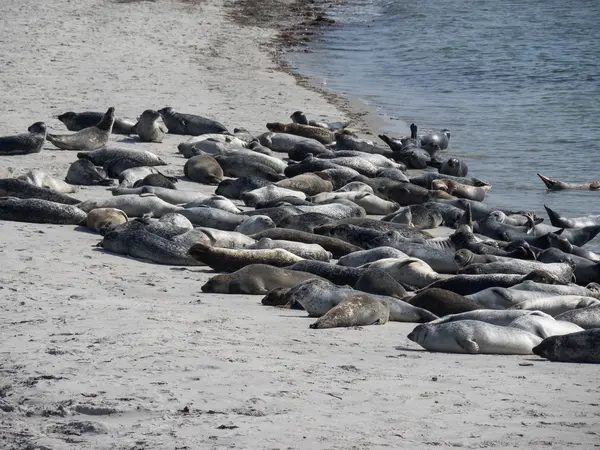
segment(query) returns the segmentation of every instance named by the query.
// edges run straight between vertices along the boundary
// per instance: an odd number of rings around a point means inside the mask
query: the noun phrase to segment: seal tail
[[[556,189],[557,185],[559,182],[558,181],[545,176],[539,173],[537,173],[538,177],[542,180],[548,189]]]
[[[562,228],[566,227],[569,224],[566,224],[564,219],[557,213],[550,208],[545,205],[544,206],[544,207],[550,219],[551,225]]]

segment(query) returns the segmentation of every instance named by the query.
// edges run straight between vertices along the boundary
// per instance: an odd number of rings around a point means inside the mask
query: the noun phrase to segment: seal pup
[[[88,212],[86,219],[86,226],[91,229],[92,229],[101,234],[105,234],[107,230],[115,226],[127,223],[129,220],[126,214],[121,210],[114,208],[97,208]]]
[[[10,178],[8,179],[0,179],[0,197],[11,197],[23,199],[35,198],[63,204],[74,205],[81,203],[81,201],[77,199],[51,189],[36,186],[23,180]]]
[[[158,173],[157,169],[152,167],[142,166],[128,169],[120,173],[118,178],[119,184],[119,188],[132,188],[137,181],[142,180],[147,176],[156,173]]]
[[[533,353],[541,357],[557,362],[594,363],[600,363],[600,329],[592,329],[560,336],[554,336],[546,338],[537,346],[533,348]]]
[[[407,300],[410,304],[427,310],[439,317],[481,309],[479,304],[468,298],[460,295],[453,292],[437,288],[428,288],[421,291],[414,296]]]
[[[96,126],[103,118],[105,114],[101,112],[92,112],[88,111],[80,113],[69,111],[57,117],[66,127],[69,131],[80,131],[87,128]],[[116,117],[112,129],[112,134],[127,135],[135,134],[134,132],[135,122]]]
[[[28,127],[28,132],[30,133],[8,136],[0,137],[0,155],[4,156],[11,155],[23,155],[41,152],[47,135],[47,129],[44,122],[36,122]]]
[[[303,260],[303,259],[283,249],[263,249],[259,250],[237,249],[228,249],[212,247],[199,243],[192,246],[189,250],[189,254],[196,260],[201,262],[210,267],[214,270],[224,272],[233,272],[245,266],[252,264],[268,264],[277,267],[284,267]]]
[[[443,162],[438,170],[440,174],[449,175],[459,177],[466,177],[468,173],[468,167],[466,163],[462,161],[457,158],[449,158]]]
[[[203,292],[208,293],[263,295],[275,289],[280,288],[288,289],[310,279],[319,279],[321,278],[313,274],[299,271],[295,271],[264,264],[250,264],[232,273],[216,275],[209,279],[201,288]]]
[[[583,329],[600,328],[600,305],[592,306],[570,310],[560,314],[555,317],[556,320],[567,321],[575,324],[583,328]]]
[[[89,151],[98,149],[106,145],[112,130],[115,118],[115,111],[114,107],[110,107],[100,121],[96,125],[89,127],[70,135],[61,135],[47,134],[47,138],[52,144],[61,149],[66,150],[85,150]]]
[[[427,350],[437,352],[473,354],[490,354],[523,355],[532,354],[532,348],[542,342],[541,338],[529,332],[515,328],[499,326],[475,320],[462,320],[448,323],[430,323],[418,325],[407,337]]]
[[[0,197],[0,220],[20,222],[52,224],[65,225],[80,225],[84,223],[88,214],[75,206],[36,198],[32,198]]]
[[[286,133],[312,139],[326,145],[331,144],[335,141],[335,133],[330,130],[318,127],[308,125],[296,124],[298,123],[285,124],[276,122],[274,123],[267,123],[266,126],[269,131],[275,133]]]
[[[562,296],[558,296],[555,296],[530,299],[517,304],[510,307],[510,309],[533,310],[539,310],[554,317],[571,310],[584,308],[592,306],[600,306],[600,300],[594,298],[575,295],[566,295]]]
[[[591,190],[595,191],[600,189],[600,180],[593,181],[584,183],[568,183],[553,179],[545,176],[541,174],[537,173],[538,176],[544,183],[549,190],[566,190],[570,189],[587,190]]]
[[[89,186],[94,185],[109,186],[115,182],[106,176],[106,174],[104,170],[95,166],[90,160],[84,159],[78,159],[69,166],[65,179],[68,183],[76,185],[85,185]]]
[[[221,133],[228,133],[227,128],[222,124],[214,120],[204,117],[196,115],[180,113],[176,112],[172,107],[166,107],[157,111],[162,117],[165,124],[168,129],[168,133],[172,134],[189,135],[195,136],[212,133],[218,134]]]
[[[161,143],[168,130],[165,124],[159,122],[161,115],[156,110],[148,109],[143,112],[135,126],[135,128],[141,142],[154,142]]]
[[[531,315],[524,315],[517,318],[507,325],[507,326],[524,330],[536,335],[543,339],[552,336],[561,335],[583,331],[583,329],[577,325],[566,321],[555,320],[554,318],[549,318],[541,316]]]
[[[217,161],[212,157],[208,155],[198,155],[189,159],[184,166],[184,175],[194,181],[205,184],[218,185],[223,179],[223,170]]]
[[[349,297],[330,310],[323,316],[309,326],[312,329],[320,329],[340,327],[345,327],[375,325],[382,325],[388,322],[390,311],[389,306],[377,299],[371,297],[367,295],[356,294]]]
[[[133,257],[148,260],[158,264],[182,266],[191,266],[200,265],[197,261],[191,258],[187,254],[187,247],[178,244],[143,229],[137,229],[120,232],[114,231],[107,232],[103,240],[98,245],[108,251]]]

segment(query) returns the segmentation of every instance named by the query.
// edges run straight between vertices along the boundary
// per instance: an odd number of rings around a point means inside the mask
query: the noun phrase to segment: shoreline
[[[341,449],[352,448],[546,448],[550,444],[571,448],[592,446],[599,409],[588,400],[594,396],[597,371],[593,365],[555,364],[530,356],[453,355],[428,353],[406,338],[415,324],[394,322],[381,326],[312,330],[306,312],[261,306],[261,296],[206,294],[199,289],[215,273],[206,267],[169,267],[106,252],[96,247],[101,236],[75,227],[0,221],[0,256],[5,265],[0,273],[3,357],[0,363],[0,442],[10,450],[255,448]],[[335,119],[344,112],[319,93],[302,86],[280,68],[266,51],[275,37],[274,28],[232,22],[230,4],[220,0],[193,2],[118,2],[83,0],[59,0],[49,3],[27,0],[6,5],[0,18],[0,37],[6,71],[0,79],[4,94],[0,101],[0,132],[4,135],[21,132],[36,120],[46,120],[51,133],[67,133],[55,116],[67,110],[96,110],[114,105],[120,117],[137,117],[144,109],[171,106],[182,112],[202,114],[221,121],[228,127],[244,126],[254,133],[265,130],[265,122],[286,119],[292,111],[311,105],[310,115]],[[63,178],[77,152],[58,151],[48,142],[40,154],[2,158],[2,163],[22,171],[36,167]],[[135,147],[151,151],[165,160],[164,174],[181,176],[184,162],[176,146],[188,137],[167,135],[162,144],[135,142]],[[111,196],[104,187],[85,187],[73,196],[83,200]],[[180,180],[177,188],[206,194],[214,192],[214,187]],[[112,136],[111,143],[133,144],[120,136]]]

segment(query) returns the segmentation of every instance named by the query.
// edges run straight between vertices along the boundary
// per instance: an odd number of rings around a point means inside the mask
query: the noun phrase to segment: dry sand
[[[70,227],[1,222],[0,321],[2,349],[0,361],[0,449],[25,449],[386,448],[591,448],[600,444],[599,366],[549,363],[534,357],[472,356],[426,353],[405,338],[414,325],[396,323],[355,329],[309,330],[305,313],[262,307],[258,296],[203,295],[199,288],[211,275],[210,270],[164,267],[98,251],[99,236]],[[23,132],[30,123],[45,119],[55,133],[65,129],[53,116],[68,110],[104,110],[113,104],[120,116],[134,118],[147,108],[171,107],[216,117],[229,127],[244,126],[254,132],[263,131],[265,122],[285,119],[296,109],[336,120],[344,115],[318,94],[297,86],[293,77],[278,71],[264,47],[274,36],[275,30],[239,26],[228,19],[225,2],[62,0],[48,1],[4,2],[0,16],[1,65],[0,134]],[[49,143],[40,155],[4,157],[0,165],[23,169],[42,168],[62,177],[76,153],[56,151]],[[175,153],[179,137],[169,135],[163,144],[134,144],[154,151],[169,162],[168,173],[180,175],[184,160]],[[100,187],[74,194],[83,199],[109,195]],[[188,183],[180,183],[183,189],[199,189]]]

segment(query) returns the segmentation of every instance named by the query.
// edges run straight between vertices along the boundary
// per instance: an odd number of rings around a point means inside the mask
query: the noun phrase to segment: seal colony
[[[167,107],[144,110],[134,125],[120,118],[118,131],[115,107],[104,112],[64,113],[58,117],[74,135],[48,134],[42,121],[29,127],[31,133],[0,138],[0,153],[4,156],[41,152],[45,139],[63,150],[80,150],[64,178],[73,185],[108,185],[114,196],[103,200],[77,198],[63,193],[84,194],[76,188],[35,169],[17,178],[0,179],[0,220],[83,226],[100,234],[99,250],[171,266],[207,266],[219,272],[200,288],[206,293],[266,295],[262,303],[273,307],[305,309],[308,317],[317,317],[310,329],[384,325],[390,321],[421,322],[407,337],[428,351],[458,353],[537,354],[555,361],[598,362],[595,329],[600,327],[600,255],[582,248],[600,232],[598,216],[568,219],[547,208],[552,225],[545,224],[531,211],[499,211],[483,202],[492,185],[469,176],[467,164],[454,157],[443,157],[450,144],[450,130],[418,135],[416,124],[411,124],[411,137],[380,136],[381,142],[362,139],[347,124],[310,121],[299,110],[291,115],[292,123],[268,122],[262,135],[254,136],[243,128],[229,129],[216,120]],[[110,133],[139,135],[137,141],[161,143],[166,133],[193,136],[177,147],[185,160],[178,173],[166,174],[155,168],[166,164],[152,152],[109,142]],[[213,195],[177,189],[178,176],[216,188]],[[433,237],[429,232],[442,224],[450,230],[445,237]],[[408,170],[425,168],[429,171],[416,175]],[[563,183],[561,189],[576,188]]]

